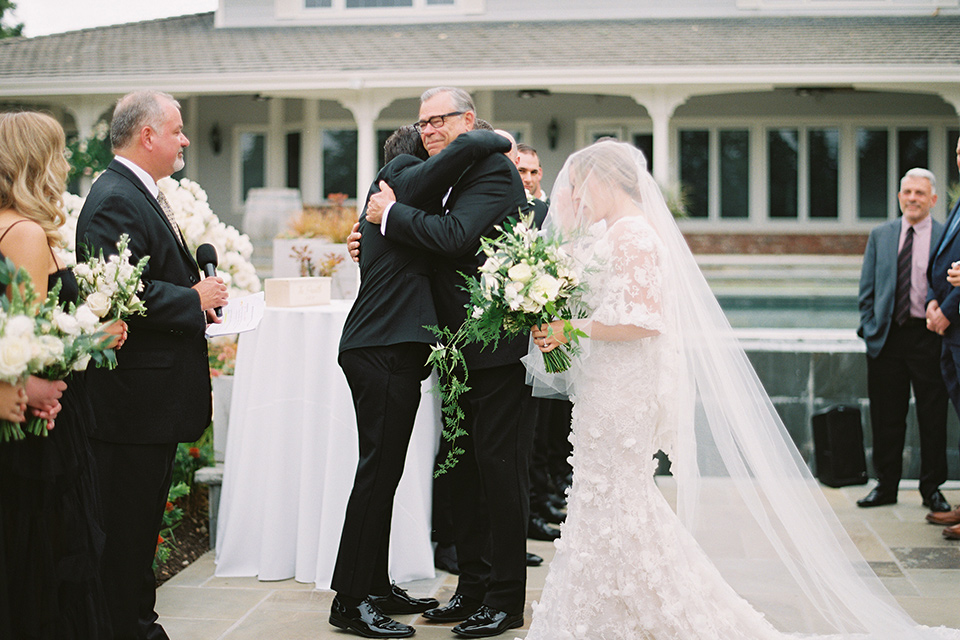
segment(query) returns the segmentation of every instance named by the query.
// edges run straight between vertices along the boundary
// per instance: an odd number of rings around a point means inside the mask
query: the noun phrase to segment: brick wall
[[[869,234],[729,234],[685,233],[685,239],[694,254],[800,254],[823,255],[863,255]]]

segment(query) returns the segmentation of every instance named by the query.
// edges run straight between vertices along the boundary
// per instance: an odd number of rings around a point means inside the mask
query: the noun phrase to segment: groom
[[[526,529],[529,513],[528,495],[529,489],[528,464],[533,435],[533,422],[522,419],[521,405],[526,394],[525,371],[519,360],[526,353],[527,337],[523,336],[481,351],[476,344],[463,349],[469,373],[470,391],[460,397],[464,427],[468,435],[457,442],[466,451],[450,473],[454,530],[460,573],[457,592],[447,605],[426,611],[423,617],[440,622],[460,621],[453,632],[466,637],[489,637],[522,625],[526,577]],[[431,284],[440,326],[456,331],[465,319],[469,296],[463,289],[463,274],[475,277],[485,257],[478,255],[481,237],[498,234],[494,227],[527,206],[521,179],[513,163],[501,153],[477,161],[454,183],[444,200],[443,215],[436,215],[397,201],[393,192],[385,183],[381,192],[372,196],[367,209],[367,221],[379,225],[385,238],[434,255]],[[477,113],[470,95],[459,88],[437,87],[422,94],[417,126],[426,151],[434,157],[460,136],[474,129]]]

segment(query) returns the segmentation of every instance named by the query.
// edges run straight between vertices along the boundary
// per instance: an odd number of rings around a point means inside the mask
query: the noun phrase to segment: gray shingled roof
[[[455,60],[476,70],[560,69],[709,66],[820,65],[960,67],[960,16],[922,17],[752,17],[748,18],[567,21],[508,23],[473,22],[411,25],[316,26],[215,29],[213,12],[195,15],[63,33],[40,37],[0,41],[0,84],[20,80],[108,76],[116,78],[150,75],[163,68],[183,75],[258,74],[320,74],[378,70],[386,74],[435,69]]]

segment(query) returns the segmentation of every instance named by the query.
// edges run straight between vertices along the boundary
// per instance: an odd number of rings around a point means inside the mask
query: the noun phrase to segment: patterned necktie
[[[161,208],[166,216],[174,231],[175,236],[182,246],[183,240],[173,212],[171,207],[163,192],[159,190],[157,200]]]
[[[911,225],[907,230],[903,246],[898,255],[897,264],[897,276],[894,317],[898,325],[903,325],[910,317],[910,294],[912,270],[912,256],[914,229]]]

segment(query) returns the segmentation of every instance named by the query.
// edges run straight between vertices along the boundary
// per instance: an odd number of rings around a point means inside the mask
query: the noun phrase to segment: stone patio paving
[[[208,553],[158,589],[158,609],[161,621],[173,640],[340,640],[359,637],[332,628],[327,621],[332,592],[315,589],[313,584],[302,584],[295,581],[261,582],[254,578],[215,578],[213,552]],[[960,542],[943,540],[940,527],[926,524],[915,482],[903,481],[897,505],[867,509],[856,508],[855,501],[866,493],[869,487],[824,488],[827,498],[861,551],[906,611],[922,624],[960,627]],[[528,571],[526,622],[530,621],[530,603],[538,598],[554,551],[551,543],[528,541],[528,550],[546,558],[543,566]],[[444,603],[454,592],[457,577],[439,571],[436,578],[403,584],[415,596],[433,595]],[[456,638],[449,629],[453,626],[430,623],[420,616],[398,616],[399,620],[416,627],[416,637],[426,640]],[[960,503],[960,482],[950,482],[943,490],[950,504]],[[525,627],[502,638],[523,637]]]

